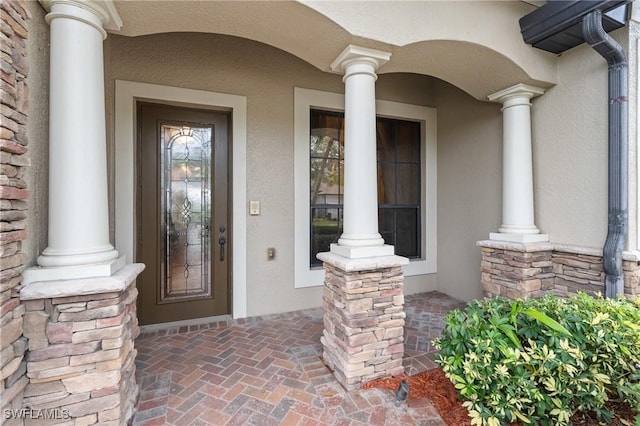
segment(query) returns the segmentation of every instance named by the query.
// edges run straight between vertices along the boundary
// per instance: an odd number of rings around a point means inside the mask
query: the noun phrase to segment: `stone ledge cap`
[[[401,256],[384,256],[352,259],[329,252],[324,252],[317,255],[318,259],[331,265],[337,267],[346,272],[351,272],[389,268],[408,265],[410,263],[409,259]]]
[[[636,251],[623,251],[623,260],[633,261],[638,262],[640,261],[640,251],[634,250]]]
[[[67,280],[31,282],[20,291],[20,300],[31,300],[68,297],[75,296],[119,292],[124,291],[136,278],[144,269],[146,265],[139,263],[133,263],[125,266],[113,275],[109,277],[99,277]]]
[[[595,257],[603,257],[603,249],[595,247],[580,246],[561,244],[554,244],[554,250],[560,252],[564,252],[572,254],[592,256]],[[633,261],[637,262],[640,261],[640,251],[634,250],[628,251],[622,251],[622,259],[628,261]]]
[[[602,257],[603,253],[602,248],[593,247],[587,246],[580,246],[565,244],[554,244],[554,250],[556,251],[579,255],[585,255],[597,257],[598,256]]]
[[[476,245],[481,247],[526,252],[532,252],[549,251],[554,250],[555,246],[553,243],[547,242],[520,243],[514,242],[491,240],[481,240],[476,243]]]
[[[596,257],[603,257],[603,252],[602,248],[564,244],[559,244],[547,242],[539,243],[520,243],[492,240],[481,240],[476,243],[477,247],[492,248],[525,252],[553,251],[578,255],[584,255]],[[629,261],[640,262],[640,251],[636,250],[623,251],[622,256],[623,260]]]

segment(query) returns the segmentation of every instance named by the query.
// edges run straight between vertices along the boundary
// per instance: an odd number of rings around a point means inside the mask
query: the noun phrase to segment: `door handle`
[[[224,256],[225,258],[224,251],[224,247],[226,243],[226,237],[222,236],[220,236],[218,241],[220,246],[220,256],[219,260],[222,261],[224,261]]]
[[[220,255],[219,259],[220,261],[224,261],[225,255],[225,251],[226,237],[223,235],[221,235],[218,240],[218,242],[220,246]],[[220,233],[224,233],[226,229],[222,224],[219,228]]]

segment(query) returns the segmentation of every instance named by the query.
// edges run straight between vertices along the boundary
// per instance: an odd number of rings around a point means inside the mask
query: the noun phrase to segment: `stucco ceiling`
[[[276,47],[302,59],[324,71],[330,72],[330,64],[349,43],[391,52],[391,59],[378,73],[408,72],[435,76],[456,85],[478,99],[484,99],[491,93],[518,83],[538,84],[547,87],[556,82],[555,56],[536,50],[522,43],[517,20],[536,6],[517,1],[500,2],[470,1],[465,2],[329,1],[310,2],[282,1],[156,1],[152,0],[132,1],[114,1],[123,23],[121,29],[110,31],[127,37],[168,32],[200,32],[225,34],[254,40]]]

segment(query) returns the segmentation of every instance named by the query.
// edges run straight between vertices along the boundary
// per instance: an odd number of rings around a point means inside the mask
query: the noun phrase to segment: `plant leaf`
[[[515,347],[521,348],[521,344],[517,336],[514,331],[513,326],[506,324],[502,324],[497,327],[514,343]]]
[[[533,318],[539,321],[546,326],[551,329],[560,333],[568,336],[573,337],[571,333],[563,326],[556,321],[545,314],[532,308],[529,308],[524,311],[524,313]]]
[[[531,424],[531,420],[529,419],[517,410],[512,410],[512,411],[518,419],[520,419],[523,423],[527,424]]]

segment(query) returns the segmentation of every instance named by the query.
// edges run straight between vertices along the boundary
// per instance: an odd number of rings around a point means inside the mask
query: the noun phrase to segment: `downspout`
[[[585,41],[607,61],[608,65],[609,106],[608,117],[609,126],[608,137],[609,162],[608,169],[608,231],[603,251],[603,258],[605,277],[605,297],[612,298],[624,293],[624,286],[622,260],[622,254],[625,244],[628,222],[628,139],[627,132],[628,112],[627,59],[622,47],[605,32],[602,25],[602,15],[600,10],[596,10],[584,16],[582,23],[582,30]]]

